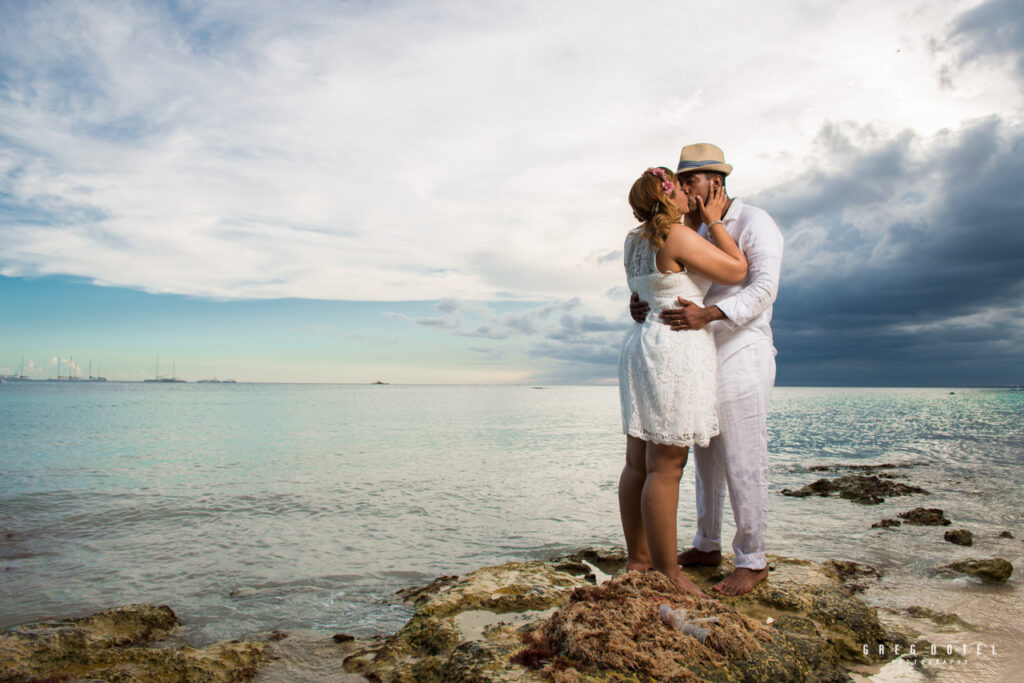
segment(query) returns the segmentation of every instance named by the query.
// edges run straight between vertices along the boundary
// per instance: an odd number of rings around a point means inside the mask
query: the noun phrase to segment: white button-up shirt
[[[714,334],[720,362],[745,346],[763,339],[773,342],[771,327],[772,305],[777,297],[783,251],[783,237],[775,222],[764,210],[745,204],[735,197],[723,219],[724,226],[740,248],[748,262],[748,273],[743,281],[735,285],[712,284],[703,304],[708,307],[715,305],[726,315],[726,319],[710,323],[709,328]],[[700,234],[708,238],[707,226],[701,225]]]

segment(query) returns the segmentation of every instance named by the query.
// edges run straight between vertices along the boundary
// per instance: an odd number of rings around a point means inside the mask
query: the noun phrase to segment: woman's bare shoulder
[[[666,245],[673,243],[684,245],[690,243],[695,239],[702,239],[694,230],[680,223],[675,223],[670,226],[669,231],[666,237]]]

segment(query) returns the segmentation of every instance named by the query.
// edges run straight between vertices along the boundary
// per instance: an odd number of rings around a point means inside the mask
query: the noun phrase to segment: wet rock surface
[[[924,508],[918,507],[906,512],[900,513],[897,516],[902,519],[908,524],[930,526],[947,526],[951,524],[951,520],[945,517],[943,510],[935,508]]]
[[[916,619],[926,619],[940,627],[944,627],[947,630],[959,631],[964,630],[972,630],[977,627],[965,621],[955,613],[949,613],[933,610],[929,608],[920,606],[913,605],[902,610],[902,612]]]
[[[588,564],[592,565],[605,574],[614,574],[624,567],[627,559],[626,551],[621,548],[585,548],[573,553],[551,559],[557,566],[564,571],[576,574],[585,576],[593,573]],[[587,571],[571,570],[577,567],[585,568]]]
[[[891,463],[869,464],[850,464],[835,463],[831,464],[807,467],[807,471],[814,472],[835,472],[848,471],[861,472],[867,474],[872,474],[881,473],[891,470],[901,469],[916,466],[912,464],[903,464],[903,465]]]
[[[513,562],[493,567],[484,567],[428,592],[414,591],[408,603],[416,609],[412,618],[394,635],[375,642],[361,643],[345,660],[345,670],[378,681],[461,680],[493,681],[518,680],[525,669],[511,665],[511,656],[522,647],[519,628],[547,616],[546,610],[565,601],[574,589],[591,584],[585,579],[555,568],[556,562]]]
[[[969,530],[963,529],[947,530],[944,535],[944,540],[957,545],[966,546],[973,546],[973,535]]]
[[[841,498],[864,504],[879,504],[885,501],[885,497],[891,497],[915,494],[928,494],[929,492],[922,488],[873,475],[847,474],[834,479],[820,479],[797,490],[783,489],[780,494],[792,497],[802,497],[815,496],[826,497],[836,494]]]
[[[891,528],[900,527],[902,523],[898,520],[893,519],[885,518],[871,525],[871,528]]]
[[[0,631],[0,681],[63,680],[100,680],[155,683],[178,681],[206,681],[212,683],[249,681],[265,659],[265,644],[233,640],[221,642],[199,649],[159,641],[171,635],[178,626],[177,617],[169,607],[140,604],[106,610],[84,618],[42,622]]]
[[[1005,583],[1013,573],[1013,566],[1010,562],[1002,558],[993,558],[989,559],[974,559],[955,562],[944,566],[939,569],[953,571],[977,577],[986,583],[999,584]]]
[[[832,572],[842,585],[848,590],[854,593],[865,591],[870,581],[876,581],[882,578],[882,572],[878,569],[869,565],[864,565],[851,561],[830,559],[822,565],[826,572]]]
[[[843,668],[844,662],[877,663],[888,658],[863,654],[863,644],[903,642],[903,638],[884,629],[875,612],[849,593],[838,578],[840,569],[849,577],[874,577],[874,569],[853,563],[828,566],[772,556],[770,577],[745,596],[705,601],[679,591],[657,572],[622,572],[601,584],[556,567],[590,564],[609,574],[624,567],[624,552],[564,556],[548,562],[514,563],[480,569],[432,593],[415,593],[415,614],[396,635],[370,642],[356,642],[345,660],[345,669],[375,681],[463,680],[486,681],[599,681],[622,680],[707,680],[786,681],[849,680]],[[690,617],[717,616],[704,643],[661,622],[656,608],[662,603],[691,610]],[[733,569],[728,561],[720,567],[687,568],[687,574],[706,590]]]
[[[430,596],[434,595],[458,581],[459,577],[455,575],[445,575],[435,579],[429,584],[425,586],[401,589],[394,594],[399,602],[404,602],[413,605],[429,600]]]

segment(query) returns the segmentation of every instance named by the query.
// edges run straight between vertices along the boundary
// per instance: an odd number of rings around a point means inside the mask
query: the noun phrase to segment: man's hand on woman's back
[[[633,292],[631,296],[629,306],[631,315],[635,322],[642,323],[646,320],[646,317],[650,309],[648,304],[640,299],[637,293]]]

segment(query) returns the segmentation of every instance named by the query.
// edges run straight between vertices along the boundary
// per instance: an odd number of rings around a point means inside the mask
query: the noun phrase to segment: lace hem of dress
[[[636,438],[662,445],[669,445],[683,447],[690,447],[696,445],[702,447],[708,447],[711,438],[719,434],[719,430],[716,424],[709,433],[705,434],[666,435],[653,433],[640,429],[629,429],[625,433]]]

